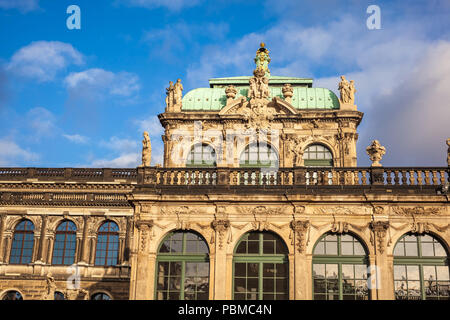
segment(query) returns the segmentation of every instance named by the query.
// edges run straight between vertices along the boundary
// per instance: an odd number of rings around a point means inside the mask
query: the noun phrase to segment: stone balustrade
[[[270,186],[312,185],[364,185],[421,186],[431,185],[436,186],[443,185],[449,181],[449,167],[360,167],[348,168],[312,167],[270,168],[170,168],[152,167],[140,167],[135,169],[60,168],[0,168],[0,181],[6,182],[11,181],[40,181],[63,182],[69,181],[82,182],[120,182],[169,186],[193,185]]]

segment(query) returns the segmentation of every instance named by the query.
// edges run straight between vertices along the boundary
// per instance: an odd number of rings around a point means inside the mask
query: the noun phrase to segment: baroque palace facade
[[[270,61],[269,52],[262,43],[255,57],[256,67],[252,76],[209,79],[210,88],[199,88],[182,95],[183,88],[180,79],[167,88],[166,111],[158,116],[164,128],[164,165],[151,166],[151,147],[148,134],[144,132],[142,165],[135,169],[87,168],[0,168],[0,299],[238,299],[243,300],[302,299],[449,299],[449,167],[418,168],[404,167],[383,167],[380,162],[385,150],[376,139],[367,149],[372,167],[357,167],[356,153],[357,128],[364,116],[354,103],[355,84],[341,76],[339,99],[331,90],[312,87],[313,79],[271,76],[268,66]],[[450,147],[447,153],[450,167]]]

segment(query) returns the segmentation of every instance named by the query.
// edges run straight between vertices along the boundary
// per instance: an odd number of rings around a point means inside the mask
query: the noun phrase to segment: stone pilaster
[[[210,224],[215,233],[214,238],[215,251],[214,260],[214,266],[210,266],[214,271],[213,277],[214,283],[210,282],[213,287],[213,299],[218,300],[223,300],[227,298],[226,295],[227,279],[224,275],[226,274],[227,260],[226,250],[228,241],[227,241],[226,237],[230,227],[230,223],[229,220],[215,220]]]

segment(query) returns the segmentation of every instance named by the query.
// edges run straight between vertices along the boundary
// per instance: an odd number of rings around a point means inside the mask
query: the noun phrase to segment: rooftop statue
[[[174,85],[172,81],[169,81],[169,86],[166,90],[166,100],[165,98],[166,106],[166,112],[181,112],[182,104],[182,95],[183,87],[181,83],[181,79],[177,79],[177,81]]]
[[[355,92],[356,92],[354,84],[354,79],[349,82],[348,81],[345,77],[346,76],[341,76],[341,81],[339,84],[338,89],[340,92],[340,99],[341,103],[353,105],[355,100]]]
[[[150,166],[151,160],[151,143],[148,132],[146,130],[143,134],[144,138],[142,141],[143,145],[142,154],[142,165],[140,166],[146,167]]]
[[[181,111],[182,103],[182,96],[183,86],[181,83],[181,79],[177,79],[177,81],[174,86],[174,99],[173,104],[174,102],[174,108],[176,112],[180,112]]]
[[[172,111],[172,109],[174,102],[174,86],[172,81],[169,81],[169,86],[170,87],[166,88],[166,112],[168,112]]]
[[[266,76],[270,76],[270,71],[268,67],[268,63],[269,64],[271,60],[269,55],[269,51],[266,47],[265,49],[265,44],[262,42],[259,49],[257,50],[255,59],[254,60],[256,64],[256,69],[260,69],[264,70]]]

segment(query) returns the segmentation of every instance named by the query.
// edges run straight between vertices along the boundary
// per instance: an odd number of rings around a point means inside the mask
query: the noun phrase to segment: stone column
[[[217,300],[223,300],[227,299],[227,281],[230,281],[226,276],[227,258],[226,250],[228,242],[226,238],[229,231],[230,225],[229,220],[215,220],[210,224],[215,233],[214,237],[215,253],[214,265],[209,264],[211,268],[214,268],[213,281],[214,282],[210,281],[210,285],[213,285],[213,295],[212,299]]]
[[[389,259],[386,253],[386,234],[389,227],[389,221],[374,221],[370,224],[372,231],[372,245],[374,246],[375,254],[375,264],[378,270],[378,287],[376,290],[376,296],[372,299],[385,300],[392,300],[394,296],[393,297],[392,264],[392,259]]]

